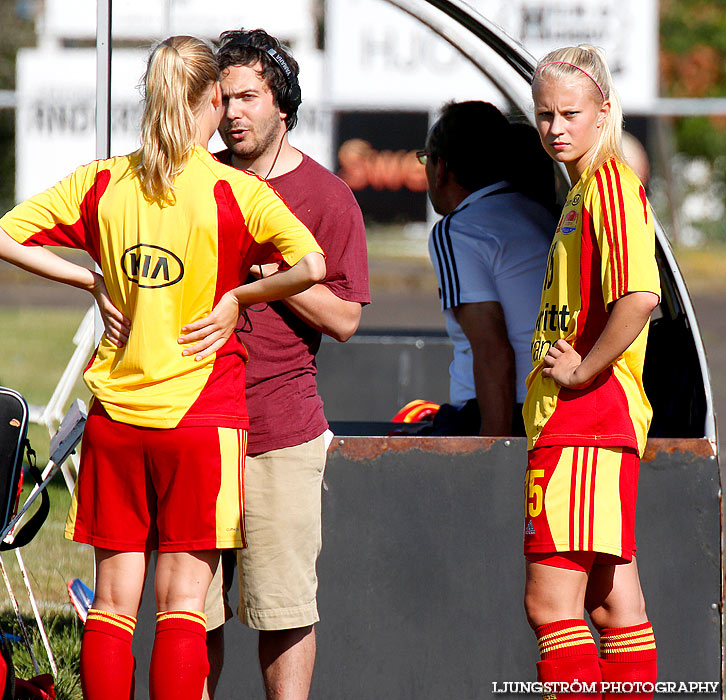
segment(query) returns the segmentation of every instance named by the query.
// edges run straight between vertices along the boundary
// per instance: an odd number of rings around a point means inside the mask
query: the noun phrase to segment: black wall
[[[537,647],[523,614],[522,482],[526,456],[524,441],[486,438],[339,437],[331,445],[323,495],[324,548],[320,561],[318,658],[311,697],[320,700],[370,700],[374,699],[463,700],[493,697],[492,682],[534,680]],[[642,464],[637,519],[638,559],[649,614],[654,626],[659,653],[659,680],[720,680],[720,600],[721,593],[719,467],[707,440],[653,440]],[[255,651],[256,635],[234,620],[227,624],[227,660],[217,697],[221,700],[263,697]],[[138,661],[137,697],[144,698],[153,627],[153,594],[148,585],[135,642]]]

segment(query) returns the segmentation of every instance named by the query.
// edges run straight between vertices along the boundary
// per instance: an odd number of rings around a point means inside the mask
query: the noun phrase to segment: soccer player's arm
[[[300,293],[283,299],[283,303],[308,325],[340,342],[345,342],[356,332],[361,318],[362,302],[341,298],[331,287],[331,276],[336,278],[336,286],[346,274],[340,259],[331,259],[330,251],[326,249],[327,278],[321,282]],[[350,252],[350,247],[357,246],[363,249],[360,255],[365,256],[365,230],[360,210],[355,204],[336,218],[334,224],[338,235],[346,239],[344,255]],[[271,274],[277,271],[277,266],[270,266],[263,274]],[[258,267],[253,267],[251,274],[256,277],[260,276]]]
[[[511,434],[515,396],[516,369],[514,352],[508,337],[504,314],[501,304],[495,300],[485,302],[465,303],[453,308],[456,319],[468,339],[472,352],[474,381],[477,401],[480,409],[481,423],[480,436],[505,436]]]
[[[654,229],[652,212],[639,183],[618,180],[622,174],[611,170],[612,178],[599,177],[597,191],[593,190],[590,209],[596,228],[597,238],[601,253],[601,281],[604,301],[609,313],[605,327],[584,359],[564,340],[557,341],[544,358],[543,376],[552,378],[563,386],[575,389],[585,388],[605,369],[626,351],[644,329],[660,299],[659,277],[654,252]]]
[[[542,372],[542,376],[551,378],[564,387],[575,389],[583,389],[590,385],[597,375],[612,364],[617,358],[621,356],[640,334],[649,320],[652,312],[659,303],[659,296],[651,292],[628,292],[612,303],[608,320],[602,332],[588,354],[583,358],[565,340],[558,340],[549,350],[543,361],[545,366]]]
[[[113,304],[106,288],[103,276],[85,267],[67,260],[47,249],[42,244],[61,245],[82,248],[80,241],[74,238],[74,234],[81,229],[77,226],[69,236],[70,227],[58,226],[66,221],[80,220],[79,207],[74,191],[74,173],[48,190],[20,204],[0,219],[0,258],[33,274],[89,292],[97,303],[104,323],[106,334],[113,343],[121,348],[128,340],[129,322]]]

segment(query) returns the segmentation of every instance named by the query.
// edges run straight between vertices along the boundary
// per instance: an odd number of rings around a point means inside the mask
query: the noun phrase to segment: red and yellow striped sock
[[[80,671],[83,697],[89,700],[128,700],[134,696],[134,678],[135,662],[131,649],[131,645],[137,618],[91,608],[88,613],[82,640],[80,659]]]
[[[201,612],[178,610],[158,613],[155,636],[150,668],[150,700],[159,700],[167,698],[178,700],[199,700],[202,695],[205,679],[209,671],[206,644],[206,616]]]
[[[634,626],[602,629],[600,640],[600,648],[601,656],[600,663],[603,682],[603,700],[610,700],[627,698],[631,700],[652,700],[657,676],[657,652],[652,625],[647,622]]]
[[[550,686],[543,695],[543,700],[555,700],[561,698],[568,700],[600,700],[599,688],[601,677],[596,645],[587,624],[581,619],[568,619],[542,625],[535,630],[542,660],[537,664],[537,674],[538,680]],[[569,692],[562,692],[563,685]]]

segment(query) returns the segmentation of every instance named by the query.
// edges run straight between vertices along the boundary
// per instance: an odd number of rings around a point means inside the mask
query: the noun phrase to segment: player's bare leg
[[[219,549],[193,552],[164,552],[159,554],[156,570],[155,587],[157,607],[160,612],[179,609],[188,610],[203,610],[207,591],[219,561]]]
[[[148,562],[148,555],[143,552],[121,552],[96,548],[97,579],[94,601],[86,622],[81,648],[81,681],[84,699],[93,700],[127,700],[134,694],[134,676],[135,662],[132,652],[131,645]]]
[[[201,697],[209,667],[207,659],[205,617],[203,612],[206,594],[219,561],[219,550],[189,552],[165,552],[159,554],[156,572],[155,588],[158,611],[156,629],[149,674],[150,700],[172,697],[178,700],[197,700]]]
[[[95,547],[95,553],[97,572],[93,608],[124,615],[135,617],[139,608],[149,557],[149,553],[139,552],[119,552]]]
[[[267,700],[307,700],[312,679],[316,652],[316,641],[314,625],[290,630],[260,631],[258,649],[260,662],[266,693]]]
[[[585,593],[589,576],[584,572],[560,568],[534,562],[526,561],[525,609],[530,626],[534,629],[542,625],[559,620],[584,618],[584,605]]]
[[[525,608],[529,622],[537,637],[541,659],[537,664],[537,679],[545,683],[573,683],[576,679],[581,684],[597,687],[602,679],[596,645],[584,619],[584,600],[589,575],[584,571],[579,571],[526,561]],[[579,700],[586,697],[580,693],[564,696],[571,700]]]
[[[614,566],[594,566],[591,572],[585,599],[585,606],[595,627],[599,629],[631,626],[647,622],[645,602],[640,583],[636,561],[634,557],[630,563]]]
[[[652,626],[648,621],[643,594],[641,589],[636,561],[634,558],[630,563],[616,566],[595,566],[591,573],[585,603],[593,623],[601,633],[600,640],[600,664],[603,683],[630,683],[655,684],[657,677],[657,654]],[[653,697],[653,693],[632,693],[631,700],[646,700]],[[603,700],[613,700],[619,696],[606,691],[603,695]]]

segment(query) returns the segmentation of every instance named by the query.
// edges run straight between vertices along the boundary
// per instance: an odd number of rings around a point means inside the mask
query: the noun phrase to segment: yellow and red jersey
[[[587,355],[608,322],[610,305],[629,292],[646,291],[660,295],[659,275],[656,262],[653,214],[640,181],[629,167],[611,159],[593,173],[579,180],[569,192],[549,254],[540,307],[532,342],[533,370],[528,377],[524,416],[528,434],[528,448],[555,445],[629,447],[643,453],[652,412],[643,388],[642,374],[648,329],[648,324],[628,349],[585,390],[564,389],[541,374],[543,357],[558,339],[565,339],[583,357]]]
[[[267,258],[271,243],[291,266],[309,252],[322,252],[310,233],[270,186],[255,176],[219,163],[203,148],[195,147],[185,168],[174,183],[174,203],[165,205],[145,199],[133,169],[133,156],[116,157],[82,166],[55,186],[19,205],[0,219],[0,228],[24,245],[58,245],[86,250],[100,267],[113,304],[133,323],[127,345],[119,349],[103,337],[83,377],[113,420],[155,428],[170,428],[182,425],[212,425],[235,428],[248,427],[244,395],[246,350],[235,333],[218,352],[199,362],[183,356],[177,340],[183,325],[208,315],[224,293],[244,283],[251,265]]]

